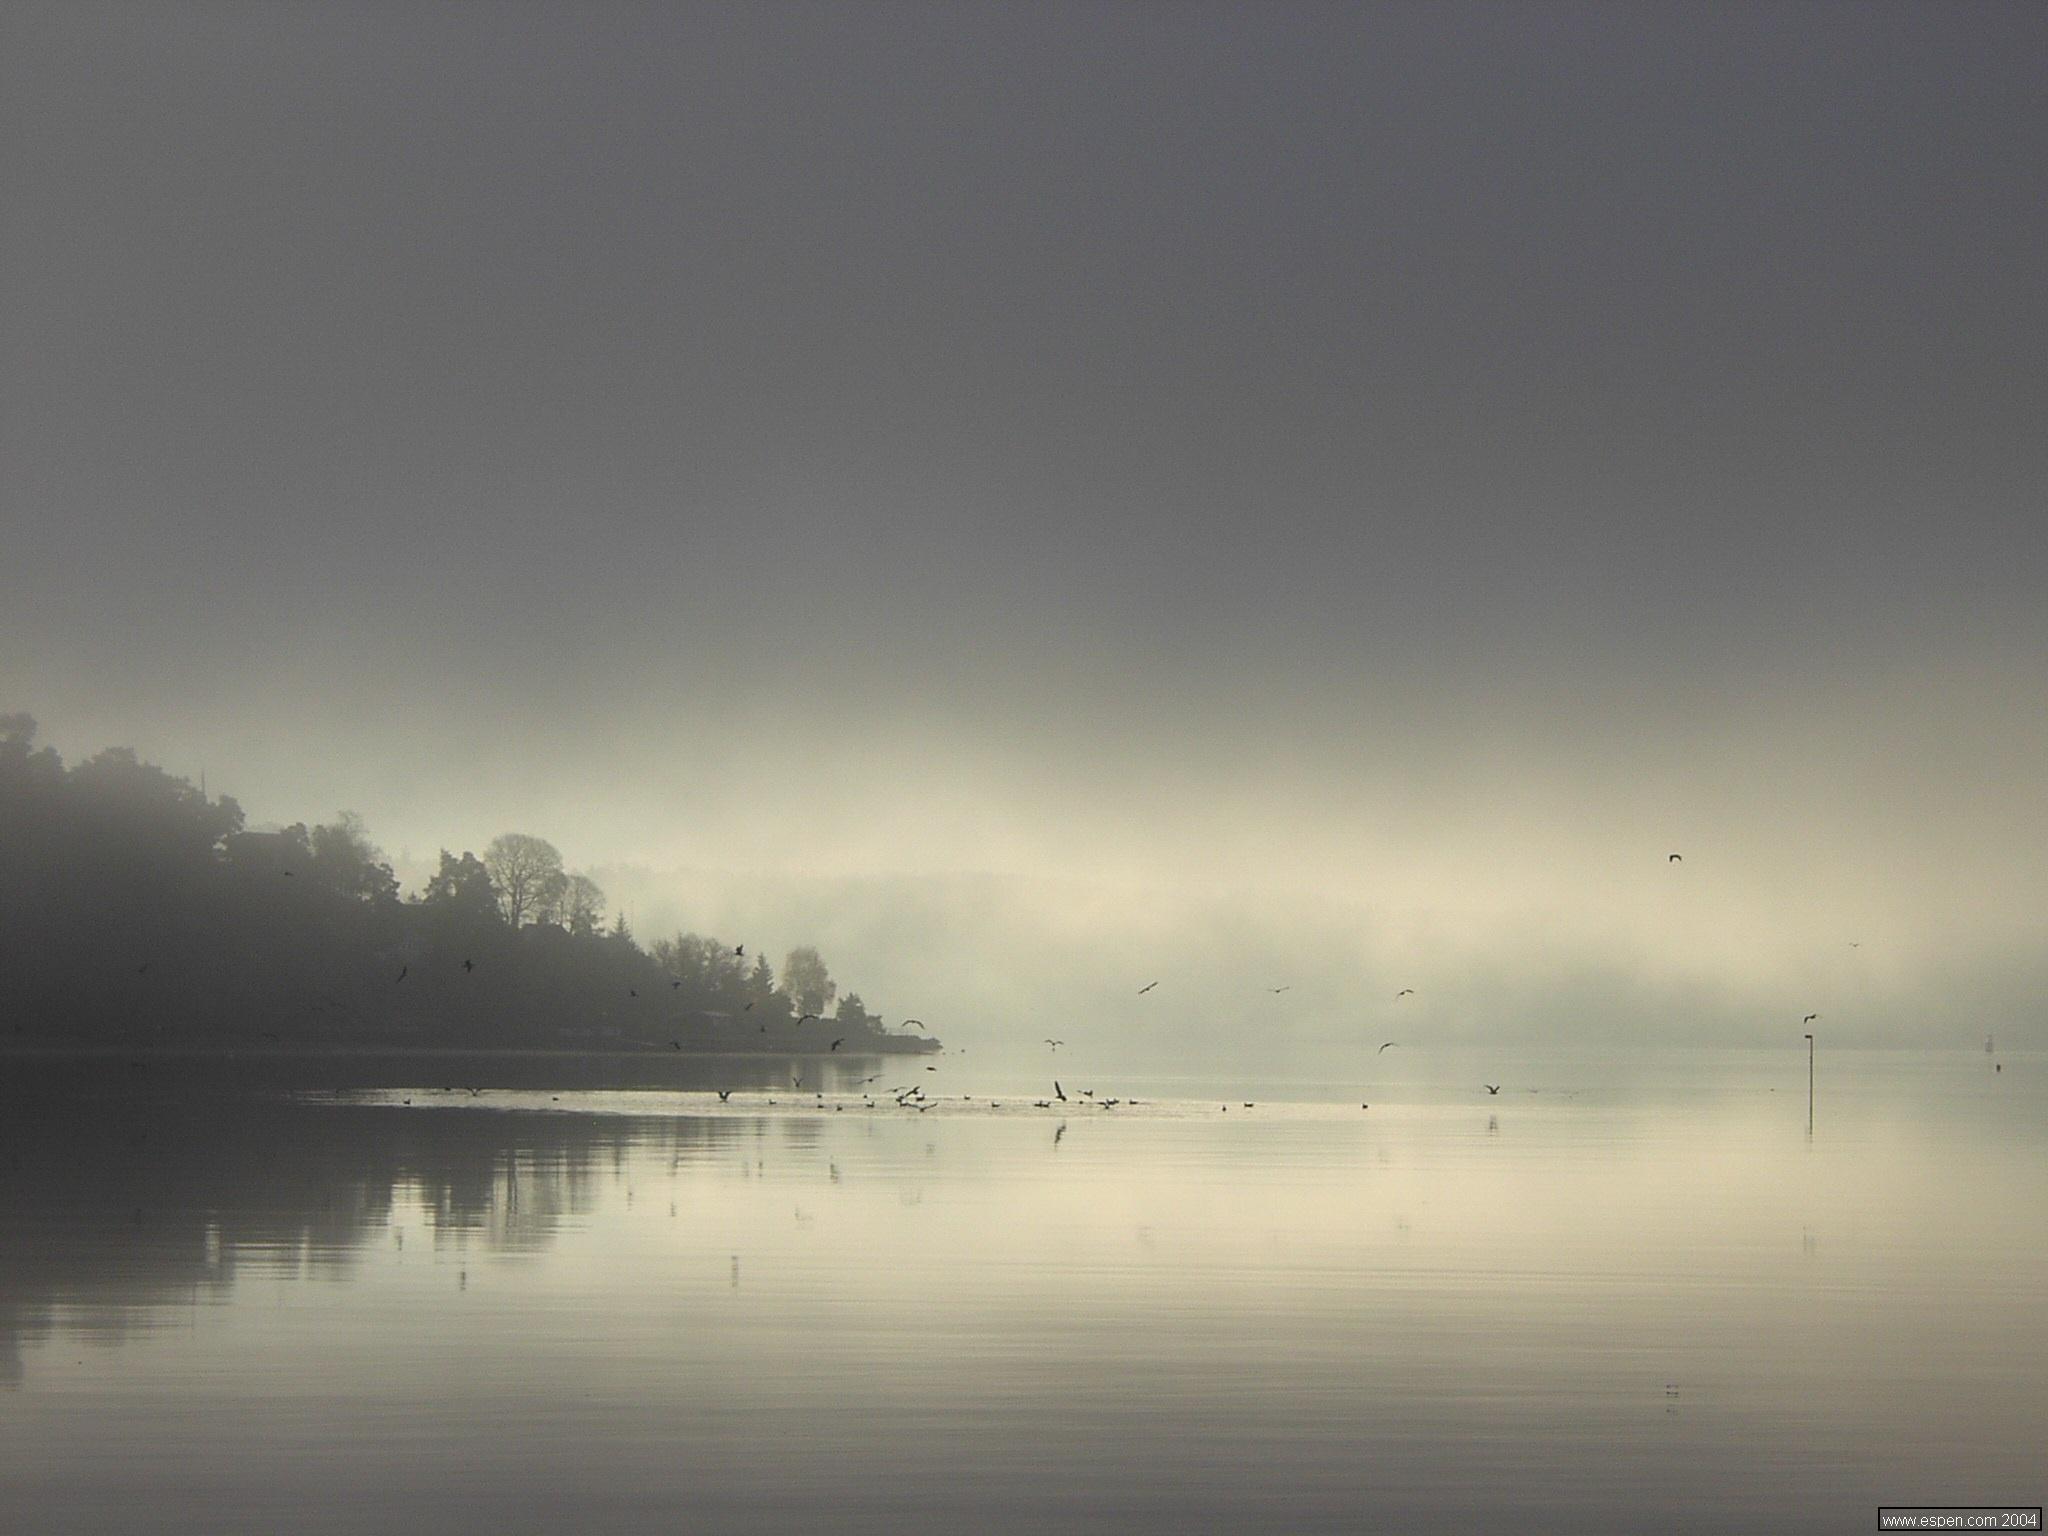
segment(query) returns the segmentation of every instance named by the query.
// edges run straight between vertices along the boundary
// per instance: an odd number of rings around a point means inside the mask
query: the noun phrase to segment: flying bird
[[[1138,989],[1138,995],[1143,995],[1154,989],[1159,984],[1158,980]]]
[[[821,1020],[821,1015],[814,1013],[806,1013],[797,1018],[795,1027],[799,1027],[809,1020],[817,1019]]]
[[[1410,995],[1414,995],[1414,988],[1403,988],[1395,994],[1397,999]]]
[[[672,990],[680,988],[683,983],[680,979],[671,978],[670,983]]]
[[[1484,1084],[1489,1094],[1497,1096],[1501,1090],[1500,1085]]]
[[[1059,1081],[1055,1079],[1055,1093],[1058,1100],[1062,1102],[1066,1102],[1067,1098]]]
[[[1821,1016],[1817,1013],[1811,1013],[1803,1017],[1802,1022],[1814,1022]]]
[[[1668,855],[1667,863],[1673,863],[1683,862],[1682,856],[1678,853],[1674,852]]]
[[[831,1041],[829,1049],[832,1051],[837,1051],[844,1042],[844,1037]]]
[[[1270,994],[1277,995],[1291,989],[1291,984],[1266,989]]]
[[[1386,1049],[1395,1047],[1399,1042],[1389,1041],[1382,1044],[1375,1053],[1378,1054],[1383,1053]]]
[[[404,965],[394,982],[404,982],[409,972],[409,965]]]
[[[462,963],[462,968],[466,973],[471,972],[476,968],[473,959],[466,958]]]
[[[902,1027],[907,1029],[913,1027],[924,1029],[928,1028],[921,1019],[907,1018],[902,1021]]]
[[[734,953],[735,957],[743,957],[745,952],[745,945],[741,944],[735,947]]]
[[[1047,1037],[1044,1041],[1056,1052],[1060,1045],[1064,1044],[1063,1040],[1054,1039]]]
[[[670,1043],[673,1050],[680,1051],[681,1047],[679,1041],[672,1039]]]
[[[631,988],[629,986],[629,996],[635,998],[638,996],[637,989]]]

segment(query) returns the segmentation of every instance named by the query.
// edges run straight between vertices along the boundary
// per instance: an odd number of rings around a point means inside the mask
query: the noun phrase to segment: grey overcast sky
[[[145,4],[0,4],[0,708],[29,709],[67,758],[122,743],[239,796],[258,822],[360,810],[404,869],[513,827],[549,835],[648,921],[823,942],[874,1002],[1021,1018],[1178,965],[1226,991],[1291,966],[1329,1017],[1420,967],[1463,1000],[1441,1025],[1659,1015],[1769,1033],[1820,990],[1889,1038],[1941,1038],[1982,1018],[2039,1030],[2048,945],[2048,5],[2006,4]]]

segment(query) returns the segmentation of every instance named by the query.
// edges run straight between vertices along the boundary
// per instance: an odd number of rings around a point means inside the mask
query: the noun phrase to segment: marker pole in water
[[[1808,1130],[1810,1136],[1813,1130],[1814,1114],[1814,1056],[1815,1044],[1813,1035],[1809,1033],[1805,1035],[1809,1046],[1809,1117]]]

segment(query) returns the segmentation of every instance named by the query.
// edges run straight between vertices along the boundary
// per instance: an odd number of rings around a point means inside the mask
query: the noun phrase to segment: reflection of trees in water
[[[0,1380],[19,1379],[22,1344],[57,1328],[109,1344],[174,1316],[177,1308],[226,1299],[239,1277],[346,1279],[371,1240],[384,1241],[412,1208],[424,1213],[432,1243],[476,1243],[488,1252],[516,1255],[544,1250],[563,1221],[592,1211],[605,1180],[619,1178],[630,1154],[663,1156],[670,1164],[732,1142],[761,1124],[751,1117],[649,1117],[322,1102],[129,1085],[91,1095],[39,1093],[18,1079],[0,1090]],[[810,1145],[820,1129],[812,1125],[789,1144]]]

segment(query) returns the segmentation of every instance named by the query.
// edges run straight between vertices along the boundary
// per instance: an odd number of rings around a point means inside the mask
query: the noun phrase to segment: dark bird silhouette
[[[473,959],[465,958],[462,964],[462,968],[466,973],[473,972],[475,965]]]
[[[1291,989],[1291,984],[1267,989],[1271,994],[1277,995]]]
[[[1138,995],[1143,995],[1149,992],[1159,984],[1158,980],[1138,989]]]
[[[1383,1053],[1385,1049],[1392,1048],[1398,1044],[1398,1042],[1389,1041],[1382,1044],[1375,1053],[1378,1054]]]
[[[679,1041],[672,1039],[670,1043],[673,1050],[680,1051],[681,1047]]]
[[[1065,1042],[1047,1037],[1044,1043],[1046,1043],[1056,1052],[1060,1045]]]
[[[1414,994],[1414,988],[1403,988],[1395,994],[1397,999]]]
[[[404,965],[394,982],[404,982],[409,972],[409,965]]]
[[[734,953],[735,957],[744,957],[745,949],[745,945],[741,944],[735,947]]]
[[[792,1087],[800,1090],[802,1083],[802,1077],[799,1075],[792,1078]]]
[[[1058,1080],[1055,1080],[1055,1090],[1056,1098],[1061,1102],[1066,1102],[1067,1098]]]
[[[924,1070],[928,1072],[936,1072],[936,1066],[926,1066]]]
[[[1484,1084],[1489,1094],[1497,1096],[1501,1090],[1500,1085]]]
[[[814,1013],[806,1013],[797,1018],[795,1027],[800,1027],[808,1021],[815,1019],[821,1020],[821,1016]]]
[[[755,1005],[753,1001],[748,1001],[743,1008],[743,1012],[751,1011]]]
[[[281,872],[283,877],[290,878],[295,877],[294,871],[287,869]]]
[[[1821,1016],[1817,1013],[1811,1013],[1803,1017],[1802,1022],[1814,1022]]]
[[[629,988],[629,996],[636,999],[638,995],[637,989]]]
[[[1667,863],[1672,863],[1683,862],[1682,856],[1678,853],[1674,852],[1668,855]]]
[[[829,1048],[832,1051],[837,1051],[844,1042],[844,1037],[832,1041]]]
[[[680,988],[683,983],[680,979],[671,978],[670,983],[672,990]]]
[[[928,1028],[921,1019],[907,1018],[902,1021],[902,1028],[914,1028],[924,1029]]]
[[[717,1090],[718,1099],[723,1103],[728,1101],[732,1090],[728,1089],[726,1090]]]

